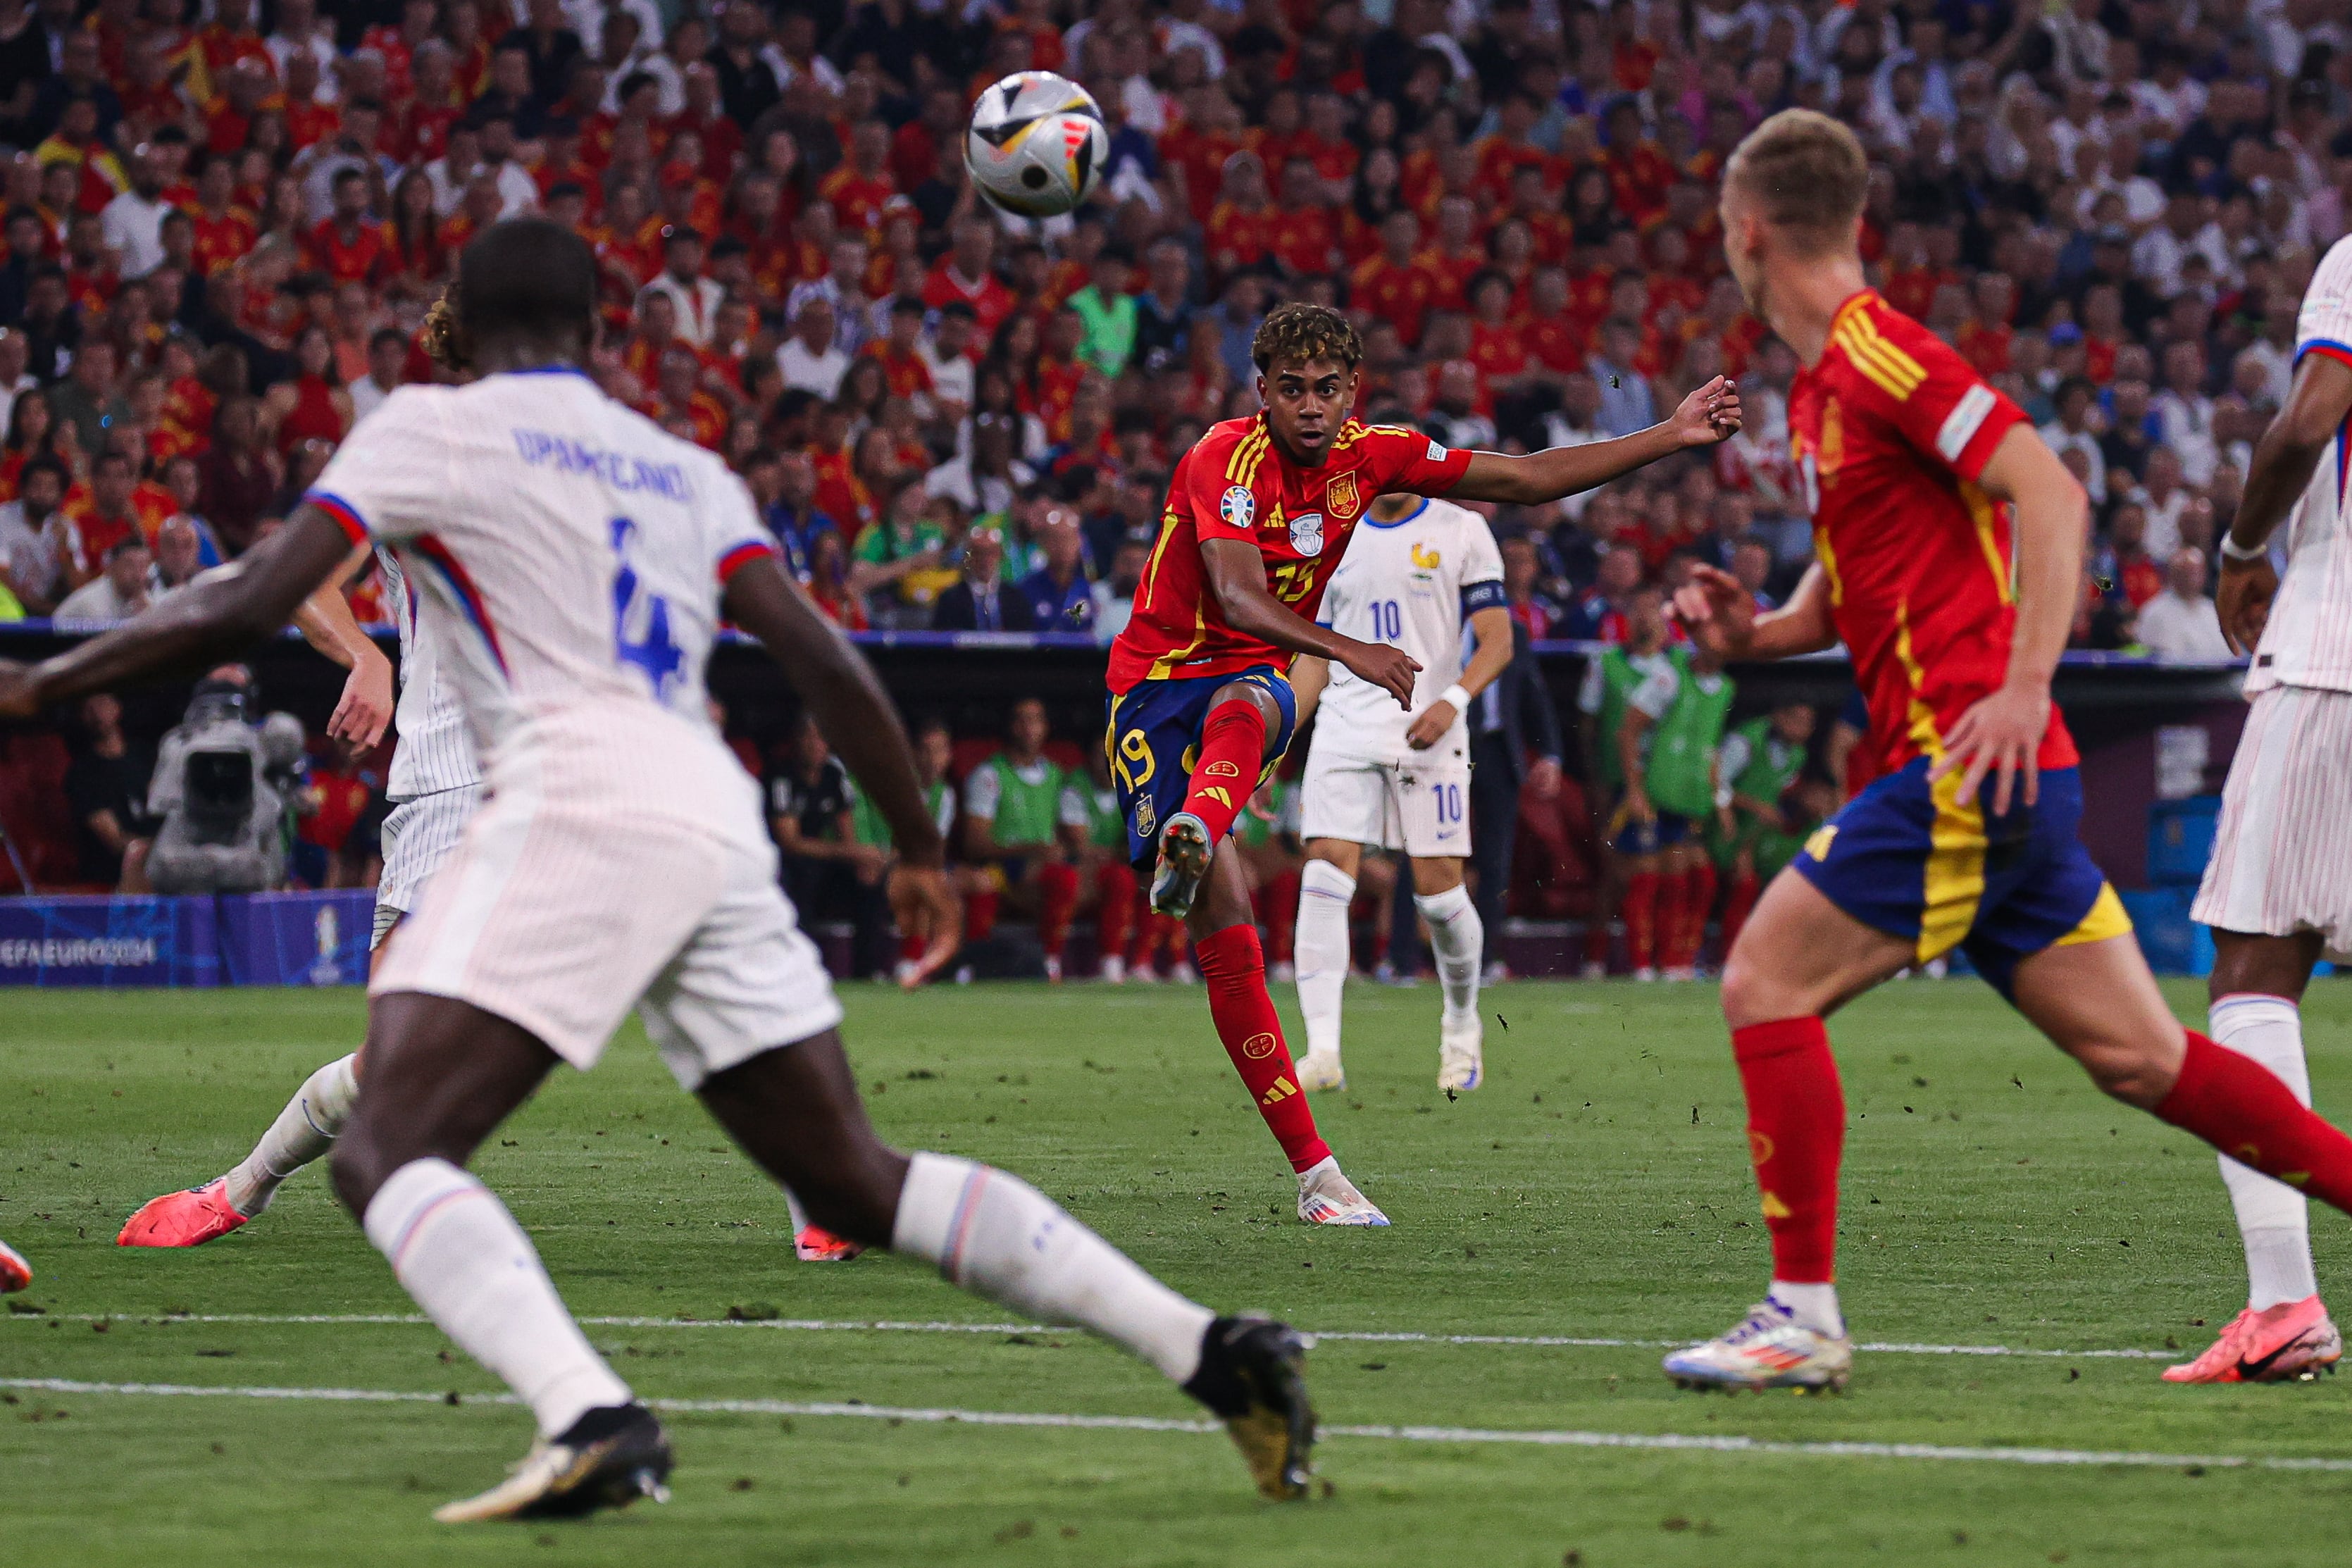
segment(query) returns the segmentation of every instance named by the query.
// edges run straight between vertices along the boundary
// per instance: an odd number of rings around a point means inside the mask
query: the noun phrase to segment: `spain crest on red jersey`
[[[1333,520],[1344,521],[1356,515],[1361,505],[1355,472],[1351,470],[1334,476],[1326,483],[1325,510]]]

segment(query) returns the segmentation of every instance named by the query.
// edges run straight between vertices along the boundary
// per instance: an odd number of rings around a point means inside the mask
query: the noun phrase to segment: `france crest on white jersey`
[[[1458,679],[1464,666],[1463,624],[1474,609],[1505,604],[1499,551],[1486,520],[1476,513],[1443,500],[1428,500],[1395,523],[1368,513],[1355,531],[1341,563],[1331,577],[1321,607],[1320,623],[1357,640],[1399,647],[1420,664],[1412,713],[1402,709],[1389,692],[1358,678],[1335,662],[1318,711],[1316,747],[1339,756],[1384,763],[1402,762],[1410,752],[1404,737],[1413,717]],[[1456,715],[1457,733],[1465,716]]]
[[[2248,674],[2245,689],[2250,695],[2280,684],[2352,691],[2352,538],[2347,537],[2347,487],[2352,487],[2352,431],[2338,429],[2280,534],[2289,552],[2288,564]],[[2352,235],[2335,242],[2316,269],[2298,313],[2295,360],[2317,353],[2352,365]]]
[[[715,455],[677,438],[609,397],[577,370],[497,374],[463,387],[413,385],[398,388],[340,447],[308,498],[352,532],[392,552],[415,600],[416,638],[431,649],[436,677],[454,686],[493,774],[501,747],[520,733],[611,736],[614,746],[646,747],[665,715],[712,741],[702,677],[716,632],[720,584],[742,562],[774,550],[745,489]]]

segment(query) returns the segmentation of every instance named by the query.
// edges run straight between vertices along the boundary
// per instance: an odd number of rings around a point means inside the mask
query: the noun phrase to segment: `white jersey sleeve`
[[[993,823],[996,819],[1001,803],[1003,782],[997,768],[991,763],[984,762],[971,770],[964,781],[962,808],[965,815]]]
[[[2352,540],[2347,540],[2347,475],[2352,468],[2346,432],[2338,428],[2284,527],[2274,535],[2288,550],[2288,564],[2248,673],[2246,690],[2250,695],[2281,684],[2352,692]],[[2298,315],[2295,356],[2298,366],[2305,355],[2319,353],[2352,366],[2352,236],[2334,243],[2314,274]]]
[[[440,388],[409,384],[394,391],[365,423],[355,426],[327,464],[307,499],[337,517],[347,531],[388,547],[431,531],[444,516],[456,483],[446,418],[449,399]]]

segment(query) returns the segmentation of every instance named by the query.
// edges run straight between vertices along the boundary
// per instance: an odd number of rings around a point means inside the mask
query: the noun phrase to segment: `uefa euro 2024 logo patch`
[[[1234,484],[1223,494],[1220,506],[1221,518],[1228,526],[1236,529],[1245,529],[1251,526],[1255,518],[1255,500],[1247,487]]]
[[[1290,540],[1295,551],[1302,556],[1310,557],[1318,556],[1323,547],[1324,516],[1319,512],[1307,512],[1293,518],[1289,524]]]

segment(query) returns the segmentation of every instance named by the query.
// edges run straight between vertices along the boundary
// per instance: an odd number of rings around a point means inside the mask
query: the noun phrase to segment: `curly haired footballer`
[[[1362,342],[1355,328],[1339,311],[1323,305],[1290,301],[1276,307],[1263,321],[1253,337],[1252,358],[1262,374],[1279,363],[1311,363],[1319,361],[1336,362],[1352,372],[1363,360]]]

